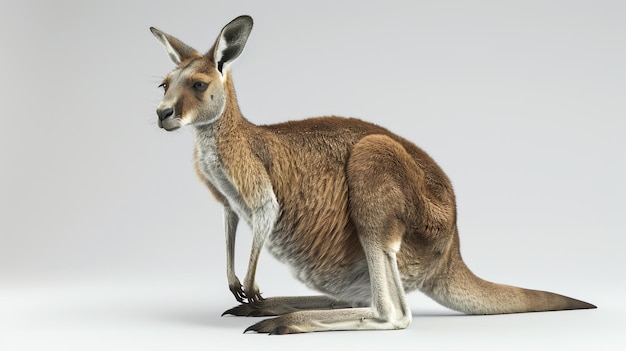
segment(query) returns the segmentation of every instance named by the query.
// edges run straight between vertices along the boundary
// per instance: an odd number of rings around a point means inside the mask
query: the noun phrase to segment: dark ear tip
[[[252,26],[254,21],[252,17],[248,15],[241,15],[234,19],[231,23],[234,22],[246,22],[247,25]]]

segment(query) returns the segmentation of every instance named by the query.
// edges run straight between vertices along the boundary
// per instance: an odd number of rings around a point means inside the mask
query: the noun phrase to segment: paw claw
[[[248,303],[253,304],[257,303],[264,300],[264,299],[261,295],[261,293],[257,290],[252,292],[246,293],[244,291],[244,297],[247,298],[248,302]]]
[[[237,281],[236,283],[229,285],[229,288],[231,292],[234,296],[237,301],[241,303],[243,302],[246,297],[246,296],[241,284]]]

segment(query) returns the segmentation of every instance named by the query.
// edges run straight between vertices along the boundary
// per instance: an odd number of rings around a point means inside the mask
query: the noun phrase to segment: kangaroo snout
[[[170,107],[163,108],[158,108],[156,112],[158,117],[158,126],[168,131],[172,131],[181,127],[181,123],[180,118],[175,118],[174,112],[174,108]]]
[[[157,114],[160,121],[162,121],[167,118],[173,115],[174,111],[175,110],[171,107],[167,107],[169,108],[160,108],[156,110]]]

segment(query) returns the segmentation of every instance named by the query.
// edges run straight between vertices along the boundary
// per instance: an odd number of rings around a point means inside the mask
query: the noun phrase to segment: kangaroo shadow
[[[421,310],[417,311],[412,311],[412,316],[415,318],[427,318],[448,317],[466,317],[469,315],[463,313],[451,310]]]

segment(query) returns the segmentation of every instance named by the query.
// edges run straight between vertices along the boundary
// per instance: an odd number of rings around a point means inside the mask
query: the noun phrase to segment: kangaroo
[[[404,329],[410,324],[413,316],[404,294],[417,289],[444,306],[468,314],[493,314],[597,308],[591,304],[561,295],[488,282],[473,274],[462,260],[456,221],[455,196],[449,179],[432,158],[412,143],[380,126],[352,118],[320,117],[269,125],[255,125],[243,117],[239,109],[229,65],[242,53],[253,26],[252,17],[239,16],[223,27],[211,49],[204,55],[179,40],[155,28],[149,28],[177,66],[163,81],[164,97],[157,109],[158,126],[170,132],[188,124],[195,133],[194,161],[197,174],[223,207],[227,260],[226,270],[229,289],[240,304],[223,313],[238,316],[275,316],[248,327],[245,332],[281,334],[336,330]],[[323,295],[302,297],[262,297],[255,278],[260,251],[265,246],[279,260],[290,266],[296,278]],[[234,256],[236,229],[241,218],[251,227],[253,237],[247,272],[242,285],[235,273]]]

